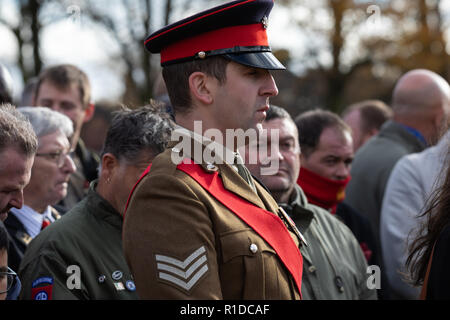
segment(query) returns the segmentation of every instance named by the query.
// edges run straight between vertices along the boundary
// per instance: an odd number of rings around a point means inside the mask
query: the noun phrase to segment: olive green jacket
[[[303,259],[302,295],[304,300],[343,299],[377,299],[376,289],[370,290],[366,284],[368,277],[366,260],[358,242],[348,227],[334,216],[322,208],[308,203],[305,195],[300,187],[296,187],[288,205],[280,204],[291,217],[305,238],[308,245],[300,247]]]
[[[122,251],[122,216],[105,200],[95,192],[95,182],[93,182],[86,198],[84,199],[60,219],[42,231],[29,245],[20,266],[19,273],[22,285],[21,299],[122,299],[138,299],[133,280]]]

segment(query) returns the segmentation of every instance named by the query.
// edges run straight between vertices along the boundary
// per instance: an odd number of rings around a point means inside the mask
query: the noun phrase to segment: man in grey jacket
[[[351,173],[352,179],[349,183],[346,190],[347,194],[346,202],[358,211],[366,215],[370,220],[379,246],[379,227],[381,208],[386,185],[392,169],[396,163],[402,156],[424,150],[427,146],[435,144],[443,132],[450,110],[450,87],[444,79],[435,73],[424,69],[418,69],[408,72],[399,79],[394,89],[392,99],[393,119],[385,123],[378,134],[363,146],[356,154],[352,166]]]
[[[251,173],[264,183],[280,206],[289,214],[306,240],[307,246],[300,247],[303,258],[302,299],[376,299],[377,295],[376,291],[368,279],[366,260],[357,240],[347,226],[325,210],[309,203],[301,188],[296,183],[300,168],[300,151],[297,128],[289,114],[283,109],[272,105],[263,124],[263,129],[267,131],[267,137],[264,132],[259,142],[250,142],[246,149],[241,151],[245,156],[247,166]],[[277,160],[279,166],[277,172],[272,175],[265,174],[263,163],[267,160]],[[261,150],[262,143],[271,151],[266,160]],[[279,141],[273,139],[272,131],[279,131]]]

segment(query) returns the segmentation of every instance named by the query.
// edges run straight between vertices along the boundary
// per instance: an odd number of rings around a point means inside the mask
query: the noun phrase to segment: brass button
[[[314,273],[316,271],[316,267],[314,266],[310,266],[308,269],[308,270],[310,273]]]

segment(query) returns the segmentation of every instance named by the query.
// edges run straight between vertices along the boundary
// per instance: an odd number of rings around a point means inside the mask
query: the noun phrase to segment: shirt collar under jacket
[[[419,140],[426,146],[428,146],[428,144],[424,136],[417,130],[413,128],[403,124],[401,124],[407,131],[413,135]]]
[[[32,238],[36,237],[40,232],[42,228],[42,225],[44,218],[48,218],[51,223],[55,221],[55,219],[51,213],[51,207],[47,206],[46,210],[41,214],[36,211],[27,205],[23,205],[21,209],[11,208],[11,213],[15,215],[23,225],[29,236]]]

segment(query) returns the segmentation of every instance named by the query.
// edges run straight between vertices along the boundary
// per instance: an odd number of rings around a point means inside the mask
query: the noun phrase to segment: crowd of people
[[[277,299],[299,300],[450,299],[450,281],[445,271],[449,267],[450,197],[450,86],[445,79],[430,70],[414,69],[399,77],[389,103],[373,99],[349,105],[340,115],[320,108],[292,116],[281,106],[270,105],[270,98],[279,93],[270,71],[286,69],[270,51],[266,31],[272,0],[237,0],[199,13],[154,32],[144,43],[150,53],[160,53],[165,88],[147,105],[131,110],[120,103],[92,102],[90,80],[76,65],[64,64],[47,67],[25,87],[21,101],[13,105],[11,78],[6,68],[0,65],[0,299],[46,300],[153,299]],[[369,270],[380,270],[374,276]]]

